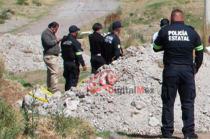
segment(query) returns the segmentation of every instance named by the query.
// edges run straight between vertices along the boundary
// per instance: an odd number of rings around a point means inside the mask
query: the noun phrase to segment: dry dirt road
[[[87,23],[93,20],[103,16],[117,9],[119,5],[118,0],[64,0],[66,1],[62,1],[62,3],[54,7],[48,16],[46,16],[39,20],[17,31],[17,33],[28,33],[33,35],[37,35],[41,33],[47,26],[49,22],[53,21],[57,21],[60,25],[60,31],[59,33],[61,36],[69,32],[68,31],[69,26],[75,24],[79,26],[85,25]]]

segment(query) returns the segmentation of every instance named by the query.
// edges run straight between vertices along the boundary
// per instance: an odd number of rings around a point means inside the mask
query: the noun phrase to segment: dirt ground
[[[119,5],[117,1],[118,0],[108,0],[110,1],[104,0],[75,0],[65,0],[65,1],[53,8],[49,15],[48,15],[44,17],[40,20],[33,23],[17,31],[19,33],[29,33],[34,35],[39,34],[47,27],[48,23],[52,21],[56,21],[60,24],[60,28],[59,32],[60,36],[67,34],[69,26],[75,24],[79,26],[80,27],[88,23],[93,20],[105,15],[111,12],[116,9]]]

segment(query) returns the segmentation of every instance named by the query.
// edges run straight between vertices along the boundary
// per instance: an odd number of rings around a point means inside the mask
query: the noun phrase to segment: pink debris
[[[114,93],[113,85],[117,82],[117,76],[112,70],[108,69],[106,70],[104,70],[91,77],[90,78],[89,83],[88,81],[87,91],[88,91],[94,94],[97,93],[98,93],[102,90],[105,90],[110,93]]]

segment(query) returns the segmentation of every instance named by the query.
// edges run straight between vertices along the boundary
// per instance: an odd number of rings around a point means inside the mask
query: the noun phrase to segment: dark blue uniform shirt
[[[77,63],[83,65],[81,66],[85,66],[85,63],[82,55],[83,49],[81,47],[81,43],[71,35],[69,34],[68,36],[64,36],[61,42],[62,57],[64,61],[68,61],[72,62],[75,61]]]
[[[201,42],[201,40],[198,34],[194,29],[193,27],[186,25],[182,22],[175,22],[170,25],[164,27],[159,31],[157,39],[155,40],[153,48],[155,52],[162,51],[163,49],[164,53],[164,57],[163,59],[164,65],[174,64],[181,65],[192,65],[194,64],[193,59],[193,51],[194,49],[196,53],[195,62],[197,70],[200,66],[202,62],[203,58],[203,46]]]

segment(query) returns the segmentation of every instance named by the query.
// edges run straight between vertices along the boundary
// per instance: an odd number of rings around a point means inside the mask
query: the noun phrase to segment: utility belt
[[[59,54],[48,54],[44,53],[44,56],[59,56]]]
[[[102,56],[101,53],[97,53],[99,54],[94,54],[91,56]]]
[[[188,64],[164,64],[164,68],[172,67],[175,68],[180,68],[178,69],[183,68],[194,68],[194,65]]]
[[[64,62],[69,62],[76,63],[76,60],[64,60]]]

